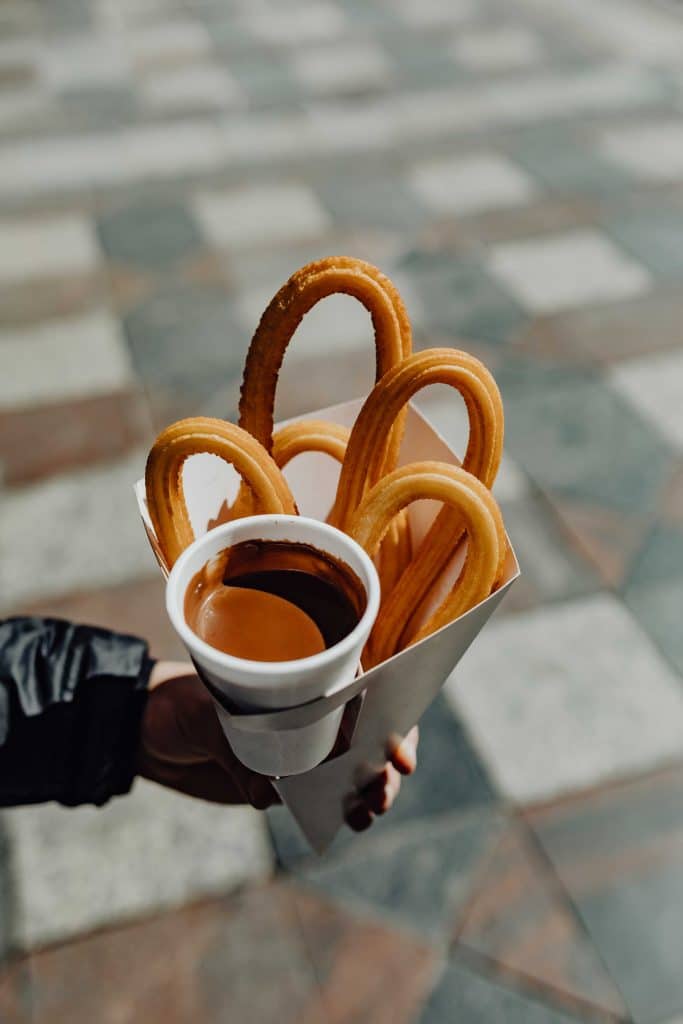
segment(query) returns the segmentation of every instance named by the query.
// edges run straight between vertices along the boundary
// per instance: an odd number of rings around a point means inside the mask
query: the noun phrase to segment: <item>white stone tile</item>
[[[246,163],[269,162],[278,159],[295,158],[311,154],[311,128],[304,114],[253,114],[247,117],[243,116],[226,117],[221,124],[222,147],[226,161],[237,165]]]
[[[666,439],[678,450],[683,450],[683,350],[670,354],[654,355],[624,363],[612,369],[609,375],[610,382],[615,389],[630,401],[642,416],[656,426]]]
[[[0,40],[0,68],[4,71],[21,71],[33,76],[36,72],[42,52],[36,40],[29,36]]]
[[[140,93],[144,102],[152,111],[181,112],[197,109],[220,109],[242,105],[244,98],[240,86],[226,70],[217,65],[207,64],[192,65],[158,70],[145,75],[140,88]]]
[[[226,153],[225,142],[217,126],[207,121],[193,120],[151,125],[95,135],[21,141],[0,146],[0,197],[53,195],[71,189],[125,184],[145,180],[162,180],[188,173],[215,170],[222,166]]]
[[[508,158],[492,153],[482,153],[476,155],[426,161],[415,166],[410,175],[410,181],[414,190],[425,205],[439,213],[467,214],[482,210],[522,205],[530,201],[537,192],[532,178]]]
[[[608,594],[556,605],[491,623],[476,641],[447,684],[446,695],[463,718],[501,791],[517,802],[536,801],[654,767],[673,757],[679,759],[683,742],[683,691],[678,679],[621,603]]]
[[[140,450],[121,460],[83,471],[58,476],[37,484],[5,492],[0,503],[0,609],[18,611],[28,602],[77,590],[134,580],[159,573],[144,533],[132,495],[133,484],[142,475],[147,450]]]
[[[297,52],[292,59],[292,71],[299,81],[311,92],[319,95],[377,87],[386,83],[390,75],[390,65],[387,57],[381,47],[371,42],[355,42],[351,44],[321,47]]]
[[[346,27],[346,19],[340,7],[335,4],[313,1],[304,6],[274,5],[261,10],[255,9],[243,17],[242,24],[256,39],[274,46],[302,45],[335,39],[342,35]]]
[[[365,102],[361,104],[326,103],[320,102],[309,105],[308,118],[304,128],[307,133],[304,137],[312,153],[328,155],[336,153],[345,154],[355,151],[366,153],[372,150],[380,150],[400,144],[401,138],[397,131],[398,123],[394,104],[390,101],[381,100],[377,102]]]
[[[142,26],[130,33],[129,40],[130,49],[137,64],[144,66],[149,66],[193,60],[204,57],[211,52],[211,40],[206,26],[198,19],[166,19]]]
[[[0,285],[10,285],[20,283],[30,278],[90,273],[99,266],[99,253],[92,226],[87,218],[75,215],[62,215],[38,219],[0,220]]]
[[[534,313],[548,313],[603,301],[611,301],[635,296],[648,290],[652,281],[646,269],[624,254],[605,237],[595,231],[581,230],[559,235],[506,243],[492,247],[488,260],[490,269],[514,297]]]
[[[115,391],[130,384],[132,373],[128,352],[116,321],[107,311],[97,311],[67,318],[44,321],[35,326],[0,330],[0,359],[2,366],[0,377],[0,410]]]
[[[544,54],[544,43],[538,33],[524,27],[511,25],[498,28],[480,29],[459,33],[450,48],[451,54],[459,64],[474,71],[501,71],[516,68],[530,67],[540,62]]]
[[[480,130],[482,125],[532,123],[543,118],[564,117],[637,109],[649,105],[661,95],[661,85],[652,71],[636,65],[609,64],[592,69],[556,74],[527,75],[515,80],[481,85],[476,88],[454,88],[424,91],[399,97],[395,100],[403,130],[416,137],[444,137],[455,131]]]
[[[28,124],[34,123],[52,112],[53,108],[49,98],[42,89],[30,87],[28,88],[8,90],[0,92],[0,129],[4,130],[20,128],[25,129]]]
[[[47,87],[56,92],[65,92],[73,89],[126,84],[131,73],[130,55],[122,38],[111,35],[94,35],[89,33],[78,36],[53,38],[42,54],[41,65],[44,81]]]
[[[450,26],[462,23],[476,16],[477,12],[477,6],[473,0],[418,0],[400,0],[390,5],[409,26],[423,28],[434,28]]]
[[[677,180],[683,173],[683,125],[679,119],[670,121],[659,121],[652,123],[642,123],[607,132],[602,138],[600,148],[603,155],[624,167],[639,177],[649,180],[658,181]]]
[[[248,808],[226,808],[183,797],[140,779],[128,796],[113,800],[103,808],[85,807],[70,809],[49,805],[11,810],[3,815],[12,846],[17,921],[20,942],[26,947],[58,940],[128,917],[167,908],[207,894],[224,891],[251,879],[267,877],[272,870],[272,857],[264,816]]]
[[[583,34],[589,25],[592,38],[609,50],[625,58],[643,62],[667,60],[678,61],[683,50],[683,30],[676,0],[672,0],[668,10],[665,4],[642,3],[638,0],[600,0],[599,5],[592,0],[572,0],[571,4],[562,0],[522,0],[524,8],[539,12],[543,18],[559,19],[576,28]]]
[[[318,237],[328,229],[330,220],[314,193],[304,185],[255,185],[220,193],[201,193],[195,197],[194,206],[205,235],[213,244],[220,247],[239,248],[245,245],[260,245],[277,242],[294,241]]]

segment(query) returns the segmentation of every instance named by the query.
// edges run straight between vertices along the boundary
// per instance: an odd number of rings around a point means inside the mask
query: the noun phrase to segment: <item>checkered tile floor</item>
[[[103,811],[32,808],[5,812],[0,820],[0,946],[9,956],[0,980],[0,1020],[21,1022],[362,1022],[547,1024],[575,1020],[675,1024],[683,1018],[683,402],[683,73],[683,24],[667,5],[625,0],[168,0],[6,0],[0,17],[0,612],[45,611],[146,633],[157,655],[177,654],[130,490],[155,430],[183,414],[234,415],[245,348],[264,303],[296,266],[325,253],[354,253],[380,265],[401,287],[414,320],[416,345],[463,345],[488,362],[505,394],[508,456],[497,489],[525,574],[424,722],[420,769],[391,815],[358,840],[343,835],[325,860],[311,860],[284,812],[217,811],[144,785]],[[284,368],[279,413],[285,416],[363,393],[373,374],[368,318],[346,298],[318,306],[300,330]],[[447,394],[426,394],[423,407],[457,447],[466,438],[462,411]]]

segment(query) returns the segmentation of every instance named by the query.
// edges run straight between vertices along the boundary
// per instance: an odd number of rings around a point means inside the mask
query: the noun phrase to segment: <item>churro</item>
[[[279,468],[284,468],[296,455],[313,451],[327,454],[340,463],[344,461],[350,430],[340,425],[320,420],[307,420],[294,422],[283,427],[274,434],[273,441],[272,456]]]
[[[251,489],[259,512],[266,514],[297,514],[296,505],[286,482],[275,462],[258,441],[240,427],[219,419],[198,417],[183,420],[169,426],[159,435],[148,456],[145,474],[145,485],[149,514],[162,553],[169,569],[187,546],[193,542],[194,534],[183,492],[182,469],[185,460],[192,455],[202,453],[217,455],[232,465]]]
[[[405,466],[384,477],[372,488],[351,519],[347,532],[373,556],[390,523],[397,513],[416,500],[427,498],[435,499],[456,510],[468,536],[468,546],[463,568],[451,592],[428,621],[409,637],[407,643],[412,644],[429,635],[489,596],[494,585],[501,561],[501,537],[505,537],[500,511],[489,489],[473,475],[462,468],[439,462],[422,462]],[[372,655],[374,662],[385,658],[376,652]],[[447,540],[443,549],[448,550]]]

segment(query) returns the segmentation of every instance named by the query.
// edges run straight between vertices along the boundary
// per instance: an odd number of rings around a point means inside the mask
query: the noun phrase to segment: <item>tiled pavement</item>
[[[525,574],[423,723],[420,767],[392,814],[359,839],[344,834],[324,861],[310,858],[285,813],[220,811],[144,786],[103,811],[26,808],[3,813],[0,827],[0,946],[8,956],[0,981],[2,1022],[294,1022],[298,1024],[617,1021],[670,1024],[683,1019],[683,334],[683,23],[664,0],[94,0],[5,0],[0,12],[0,610],[50,612],[144,632],[158,655],[177,653],[129,489],[155,429],[183,413],[235,414],[240,369],[251,329],[265,301],[296,266],[318,255],[347,251],[378,263],[400,283],[414,320],[416,346],[463,344],[490,364],[505,394],[508,454],[498,491]],[[285,416],[364,392],[373,371],[366,316],[343,297],[316,308],[300,332],[283,373],[280,410]],[[448,395],[434,392],[422,401],[442,431],[463,445],[463,413]]]

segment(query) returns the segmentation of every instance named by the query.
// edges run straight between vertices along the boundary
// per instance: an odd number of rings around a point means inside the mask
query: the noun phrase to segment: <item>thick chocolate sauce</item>
[[[249,660],[282,661],[310,656],[332,646],[353,630],[365,611],[366,597],[362,583],[349,567],[342,562],[306,544],[258,540],[244,542],[224,550],[199,571],[190,582],[185,597],[185,617],[191,628],[205,641],[220,650]]]

